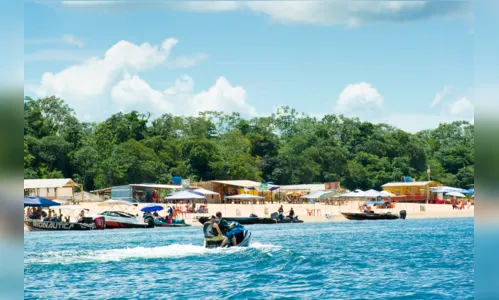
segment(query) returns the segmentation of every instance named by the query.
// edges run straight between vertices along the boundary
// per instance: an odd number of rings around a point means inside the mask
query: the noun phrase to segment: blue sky
[[[474,28],[471,3],[446,1],[420,2],[333,1],[327,2],[235,2],[209,3],[205,2],[172,2],[159,4],[109,3],[87,3],[25,2],[25,29],[25,94],[36,97],[54,94],[69,102],[81,120],[101,120],[116,112],[134,109],[153,112],[155,116],[168,112],[176,114],[191,115],[206,109],[238,112],[247,117],[270,114],[283,104],[317,117],[331,113],[341,113],[374,122],[385,122],[410,131],[436,127],[438,123],[461,119],[472,121],[475,101],[472,90],[474,82]],[[160,46],[169,39],[166,47]]]

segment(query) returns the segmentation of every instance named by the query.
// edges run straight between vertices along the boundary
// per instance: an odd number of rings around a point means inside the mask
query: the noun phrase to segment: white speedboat
[[[115,209],[115,206],[124,207],[136,207],[137,204],[128,201],[111,199],[99,204],[103,206],[110,206],[110,209],[100,213],[95,217],[100,216],[105,218],[106,229],[129,228],[154,228],[154,219],[151,217],[144,219],[137,214],[126,212],[121,209]]]

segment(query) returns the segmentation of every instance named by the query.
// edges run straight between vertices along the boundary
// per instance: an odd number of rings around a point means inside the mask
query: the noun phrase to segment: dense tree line
[[[246,179],[260,181],[272,181],[278,184],[291,184],[339,181],[347,188],[378,188],[387,182],[400,180],[401,176],[411,176],[419,180],[427,180],[427,166],[431,168],[431,178],[447,185],[465,187],[474,182],[474,126],[464,121],[442,124],[438,128],[411,134],[385,124],[374,124],[338,115],[327,115],[320,119],[310,117],[288,107],[283,107],[270,116],[245,119],[236,113],[228,114],[210,111],[201,113],[196,117],[185,117],[165,114],[154,120],[149,115],[133,111],[129,113],[118,113],[99,123],[80,122],[75,116],[73,110],[61,99],[52,97],[35,100],[26,97],[24,104],[24,178],[52,178],[69,177],[82,184],[87,190],[131,183],[168,183],[173,175],[197,181],[205,181],[213,179]]]

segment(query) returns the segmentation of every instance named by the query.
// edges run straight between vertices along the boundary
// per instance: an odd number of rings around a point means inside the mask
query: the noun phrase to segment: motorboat
[[[405,210],[400,210],[399,214],[388,212],[383,212],[379,213],[375,212],[345,212],[341,214],[344,216],[349,220],[386,220],[405,219],[407,214]]]
[[[29,231],[68,231],[75,230],[73,231],[92,230],[100,230],[105,229],[105,221],[103,217],[89,218],[83,218],[83,222],[73,222],[51,221],[43,221],[36,219],[31,219],[27,217],[24,219],[24,223]]]
[[[231,222],[235,224],[234,225],[230,232],[236,237],[236,246],[232,246],[231,241],[227,241],[229,242],[224,246],[224,248],[235,247],[248,247],[250,242],[251,236],[251,232],[243,227],[242,225],[236,222]],[[219,248],[221,245],[222,241],[214,241],[210,242],[205,242],[205,247],[213,249],[214,248]],[[203,229],[206,230],[206,227]]]
[[[288,216],[280,215],[279,213],[275,212],[271,214],[271,218],[277,221],[275,222],[278,223],[302,223],[305,221],[298,219],[298,216],[294,216],[291,218]]]
[[[172,220],[172,222],[166,222],[163,220],[159,219],[155,219],[154,222],[154,226],[157,227],[188,227],[192,225],[190,224],[186,224],[184,220]]]
[[[78,205],[68,205],[62,206],[56,202],[51,206],[44,206],[51,210],[59,209],[59,217],[54,216],[52,219],[46,218],[39,219],[41,218],[26,215],[23,222],[29,231],[69,231],[73,230],[77,231],[88,230],[100,230],[105,229],[105,220],[103,216],[93,217],[84,217],[77,222],[71,222],[71,215],[83,211],[88,211],[88,209]],[[67,216],[66,218],[62,218],[62,211],[64,211]],[[30,201],[35,201],[35,199]]]
[[[154,228],[154,219],[151,215],[145,218],[142,218],[137,214],[132,213],[124,211],[127,208],[133,208],[137,206],[137,204],[132,202],[118,199],[113,199],[102,202],[98,205],[103,206],[107,206],[111,208],[102,212],[93,217],[103,216],[105,219],[106,229],[136,228]],[[118,207],[118,209],[114,208]]]
[[[150,217],[143,219],[140,218],[136,215],[129,213],[121,211],[105,211],[97,215],[105,218],[106,229],[132,228],[154,228],[155,226],[154,218]]]

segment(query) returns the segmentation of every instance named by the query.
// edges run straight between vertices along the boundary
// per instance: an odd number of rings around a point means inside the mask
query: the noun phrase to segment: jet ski
[[[303,223],[304,221],[298,219],[298,216],[295,216],[291,218],[287,216],[282,215],[276,212],[275,212],[271,214],[271,218],[275,220],[277,224],[278,223]]]
[[[251,232],[243,227],[242,225],[237,222],[232,222],[234,226],[226,235],[234,235],[236,238],[236,247],[248,247],[251,237]],[[207,241],[205,247],[213,249],[214,248],[219,248],[222,242],[223,241]],[[225,248],[233,247],[230,239],[224,247]],[[203,231],[210,230],[209,226],[204,226]]]

